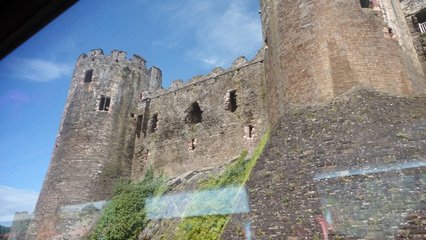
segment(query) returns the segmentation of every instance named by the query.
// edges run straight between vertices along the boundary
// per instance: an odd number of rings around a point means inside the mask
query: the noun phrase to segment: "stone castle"
[[[252,227],[258,239],[311,239],[319,232],[314,215],[324,212],[324,200],[332,191],[343,191],[338,183],[345,182],[353,189],[361,189],[367,178],[349,176],[343,180],[330,177],[332,172],[341,172],[350,167],[355,169],[386,164],[405,166],[407,159],[416,160],[416,168],[408,167],[409,175],[422,176],[407,183],[406,188],[423,184],[423,189],[416,193],[424,196],[424,176],[426,153],[426,113],[424,109],[426,88],[426,36],[426,2],[419,0],[334,0],[261,0],[261,15],[265,45],[255,58],[249,61],[242,57],[235,60],[229,69],[216,68],[210,74],[195,77],[188,82],[175,81],[169,89],[162,89],[162,71],[156,67],[147,68],[144,58],[135,55],[128,60],[124,51],[114,51],[107,56],[99,49],[80,56],[77,61],[51,161],[35,211],[35,215],[28,227],[25,239],[59,239],[58,234],[65,229],[59,215],[60,208],[67,206],[107,200],[111,195],[113,185],[121,179],[140,180],[149,165],[171,177],[177,177],[190,172],[219,167],[235,159],[245,148],[251,153],[268,127],[272,128],[272,136],[247,185],[252,211],[247,215],[235,216],[222,237],[226,239],[240,239],[232,229],[234,223],[253,218]],[[400,131],[399,126],[412,141],[405,145],[391,131]],[[373,176],[380,189],[385,189],[380,181],[383,175],[377,174]],[[362,237],[372,234],[368,227],[360,230]],[[415,209],[420,208],[415,200],[406,200]],[[76,238],[85,233],[83,229],[70,235]],[[406,216],[408,209],[397,207],[402,216]],[[265,199],[267,189],[271,190],[270,199]],[[350,208],[341,213],[349,215]],[[341,194],[343,200],[350,196]],[[385,116],[385,120],[373,121]],[[423,230],[418,236],[426,236]]]

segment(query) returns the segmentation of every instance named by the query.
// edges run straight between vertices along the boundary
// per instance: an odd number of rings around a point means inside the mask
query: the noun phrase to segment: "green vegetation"
[[[154,176],[154,171],[150,168],[147,172],[143,181],[139,183],[120,182],[114,189],[113,197],[104,210],[102,216],[89,239],[94,240],[98,239],[107,240],[130,239],[137,239],[139,233],[143,230],[147,223],[147,219],[145,209],[145,200],[150,197],[160,193],[165,190],[165,179],[161,176]]]
[[[120,182],[114,189],[113,196],[111,200],[105,208],[101,218],[89,238],[91,240],[103,239],[101,240],[136,239],[140,233],[146,226],[148,221],[144,207],[146,199],[149,197],[160,194],[165,191],[165,178],[161,176],[154,176],[154,171],[149,168],[142,182],[133,184],[128,182]],[[246,159],[247,151],[243,151],[237,161],[227,167],[221,175],[216,177],[212,177],[200,183],[200,190],[210,190],[233,186],[241,186],[249,179],[251,172],[264,148],[269,137],[269,130],[262,139],[259,145],[250,159]],[[182,220],[175,234],[171,233],[175,239],[219,239],[230,216],[224,215],[213,216],[190,217]],[[88,207],[87,211],[95,211],[92,207]],[[189,204],[196,207],[196,203]]]
[[[241,186],[249,179],[251,172],[263,150],[269,137],[269,131],[267,131],[253,154],[252,158],[246,160],[247,151],[243,151],[237,161],[226,168],[224,172],[220,176],[212,177],[204,182],[202,182],[199,190],[207,190],[216,189],[233,186]],[[230,217],[227,215],[216,215],[212,216],[191,217],[183,219],[179,226],[173,239],[203,239],[208,240],[219,239],[227,222],[228,222]]]

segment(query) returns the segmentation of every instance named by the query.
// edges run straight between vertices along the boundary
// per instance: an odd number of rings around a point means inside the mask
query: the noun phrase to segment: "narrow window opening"
[[[190,124],[194,124],[202,122],[202,114],[203,112],[200,107],[198,103],[199,102],[193,102],[189,108],[184,112],[186,112],[185,123]]]
[[[415,17],[417,19],[420,32],[422,33],[426,33],[426,10],[425,10],[423,11],[422,11],[416,14]]]
[[[227,110],[233,112],[237,109],[237,97],[236,90],[231,90],[228,95],[227,98]]]
[[[134,113],[130,113],[130,117],[133,118],[134,118],[135,114],[134,116]]]
[[[145,157],[144,155],[145,160],[148,160],[149,154],[149,150],[146,150]]]
[[[361,7],[364,8],[370,8],[370,0],[360,0]]]
[[[156,112],[156,115],[155,113],[151,119],[151,123],[150,130],[151,133],[157,132],[158,128],[158,115]]]
[[[92,80],[93,73],[93,69],[89,69],[91,70],[87,70],[85,74],[84,82],[87,83],[91,82]]]
[[[100,101],[99,105],[99,109],[100,111],[104,110],[105,101],[105,97],[103,96],[102,95]]]
[[[197,139],[191,139],[188,144],[188,150],[191,151],[195,150],[196,140]]]
[[[245,137],[249,139],[252,139],[254,135],[253,134],[254,130],[254,126],[253,125],[249,125],[245,127]]]
[[[141,133],[142,129],[142,125],[143,115],[138,115],[137,117],[136,130],[136,134],[139,140]]]
[[[111,98],[110,97],[106,97],[105,100],[105,105],[104,110],[107,111],[109,110],[110,102]]]
[[[100,102],[99,105],[99,111],[107,111],[109,110],[111,98],[106,96],[101,96]]]

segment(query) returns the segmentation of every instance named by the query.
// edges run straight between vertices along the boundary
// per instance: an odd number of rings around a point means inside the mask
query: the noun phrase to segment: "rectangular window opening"
[[[156,115],[155,113],[151,119],[151,123],[150,130],[151,133],[157,132],[158,128],[158,115],[156,112]]]
[[[193,139],[190,140],[188,144],[188,150],[191,151],[195,150],[196,141],[197,140],[193,138]]]
[[[91,82],[92,81],[93,73],[93,69],[89,69],[91,70],[87,70],[85,74],[84,82],[87,83]]]
[[[248,139],[252,139],[253,137],[254,126],[252,125],[248,125],[246,128],[246,136]]]
[[[109,111],[110,104],[111,98],[106,96],[101,96],[100,102],[99,105],[99,111]]]
[[[137,117],[136,130],[136,134],[139,140],[141,133],[142,129],[142,125],[143,115],[138,115]]]
[[[229,109],[232,113],[233,112],[237,109],[237,101],[236,90],[231,90],[229,98],[230,96]]]
[[[100,100],[99,107],[99,111],[105,110],[104,109],[105,101],[105,97],[103,96],[102,95]]]

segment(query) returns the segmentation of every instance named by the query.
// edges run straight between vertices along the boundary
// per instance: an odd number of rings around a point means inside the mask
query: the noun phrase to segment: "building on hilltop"
[[[59,213],[63,207],[106,200],[111,196],[112,186],[121,179],[139,180],[149,165],[171,177],[176,177],[186,173],[221,166],[236,158],[244,148],[252,152],[268,126],[284,128],[289,122],[280,123],[290,109],[297,107],[311,107],[327,103],[358,88],[395,96],[414,96],[426,93],[425,27],[425,2],[417,0],[394,1],[390,0],[338,0],[334,1],[318,0],[261,0],[261,14],[265,46],[253,60],[237,59],[229,69],[216,68],[208,75],[194,78],[186,83],[175,81],[170,89],[162,89],[162,78],[161,69],[154,67],[147,69],[145,60],[137,55],[128,60],[124,51],[114,51],[109,55],[104,55],[102,50],[94,50],[79,57],[77,61],[51,161],[35,211],[35,216],[28,229],[26,239],[56,239],[71,228],[72,222],[63,223]],[[278,227],[270,226],[275,220],[283,226],[287,226],[283,219],[275,214],[288,211],[281,204],[269,215],[254,213],[258,222],[252,223],[256,228],[269,227],[265,231],[272,236],[279,234]],[[282,176],[285,183],[315,171],[319,166],[304,166],[292,161],[302,153],[290,159],[278,159],[270,170],[275,171],[286,161],[291,162],[291,179]],[[314,220],[310,219],[302,233],[312,240]],[[289,144],[282,137],[276,136],[271,144],[277,148]],[[320,206],[318,198],[312,197],[305,205],[313,208]],[[81,238],[91,227],[87,226],[74,235],[66,235],[71,238]],[[362,162],[353,155],[344,165],[351,166]],[[313,178],[308,175],[296,184],[312,184]],[[259,199],[254,199],[251,204],[259,209],[264,207]],[[303,135],[303,129],[295,133],[298,128],[293,126],[289,132]],[[339,147],[337,143],[326,147],[332,152]],[[293,213],[303,212],[300,206],[292,209]],[[306,193],[294,197],[297,201],[305,203],[301,197]],[[257,189],[256,181],[252,180],[248,185]],[[368,141],[374,138],[367,134],[363,140]],[[315,190],[310,189],[309,197],[316,195]],[[260,173],[254,176],[263,184]],[[314,160],[324,157],[321,151]],[[235,237],[228,231],[230,239]],[[282,128],[279,133],[286,134]],[[277,192],[285,190],[277,188]]]

